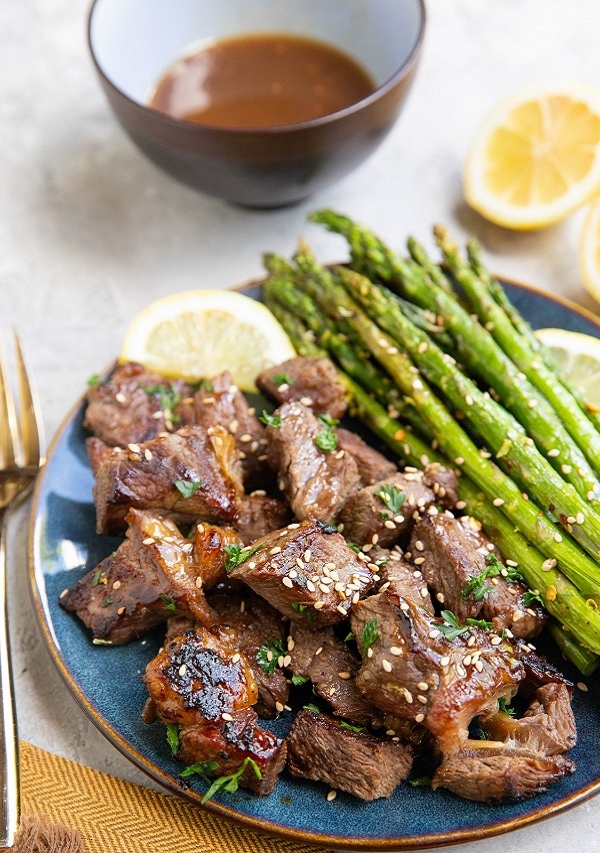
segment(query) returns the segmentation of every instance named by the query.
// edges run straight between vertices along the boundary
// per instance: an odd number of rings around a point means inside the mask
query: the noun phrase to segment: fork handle
[[[3,797],[0,803],[0,848],[9,848],[13,846],[20,818],[20,789],[18,739],[9,640],[6,589],[6,516],[0,522],[0,781],[3,791]]]

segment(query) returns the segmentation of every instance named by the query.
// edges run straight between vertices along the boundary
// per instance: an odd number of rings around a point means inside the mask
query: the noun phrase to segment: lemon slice
[[[600,198],[590,206],[583,226],[580,245],[580,268],[584,285],[590,295],[600,302]]]
[[[264,305],[238,292],[207,289],[181,292],[153,301],[133,319],[126,332],[119,357],[120,362],[137,361],[150,370],[171,378],[180,377],[192,383],[211,376],[228,369],[235,383],[241,390],[250,391],[255,390],[255,377],[266,367],[295,356],[295,351],[289,339],[277,320]]]
[[[600,339],[586,334],[553,328],[546,328],[535,331],[536,337],[547,347],[563,374],[574,387],[579,390],[585,400],[594,411],[600,411]]]
[[[476,134],[465,164],[464,177],[464,193],[468,204],[492,222],[509,228],[525,230],[543,227],[559,221],[586,202],[600,187],[600,91],[584,84],[552,88],[541,86],[529,87],[511,96],[495,107],[483,122]]]

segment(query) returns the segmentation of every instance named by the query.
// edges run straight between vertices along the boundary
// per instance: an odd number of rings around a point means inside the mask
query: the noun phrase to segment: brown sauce
[[[355,60],[327,43],[285,34],[254,34],[222,40],[176,61],[158,82],[150,102],[152,107],[173,117],[212,126],[246,128],[262,128],[296,123],[321,117],[349,106],[372,93],[375,87],[369,75]]]

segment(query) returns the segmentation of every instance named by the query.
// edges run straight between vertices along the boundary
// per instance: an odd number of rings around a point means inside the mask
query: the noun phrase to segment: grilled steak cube
[[[293,674],[306,677],[312,682],[314,689],[332,708],[334,715],[343,717],[360,726],[381,726],[383,715],[376,707],[366,700],[356,685],[355,678],[360,666],[360,658],[341,640],[334,633],[330,626],[315,630],[310,626],[291,624],[290,629],[290,641],[288,641],[289,667]]]
[[[171,521],[148,513],[132,511],[128,517],[130,523],[126,538],[114,554],[108,557],[61,596],[60,603],[67,610],[76,614],[92,632],[94,638],[118,646],[140,637],[155,625],[165,621],[175,613],[180,613],[204,623],[211,621],[213,616],[202,592],[202,568],[194,557],[192,543],[182,537],[177,528]]]
[[[235,526],[242,540],[246,543],[250,543],[262,537],[275,530],[280,529],[291,521],[291,514],[287,505],[280,500],[261,493],[254,492],[249,495],[240,496],[237,501],[237,518]]]
[[[377,574],[380,578],[376,585],[377,592],[382,592],[388,589],[433,614],[434,608],[427,585],[420,570],[405,560],[399,547],[388,550],[377,547],[369,552],[369,556],[377,567]]]
[[[483,741],[470,741],[467,748],[444,757],[432,780],[432,789],[443,787],[466,799],[490,803],[505,800],[520,800],[545,791],[549,785],[573,773],[575,769],[574,763],[563,755],[543,756],[525,751],[521,753],[512,749],[490,747]]]
[[[360,480],[357,466],[353,458],[337,446],[333,428],[325,426],[320,422],[309,408],[300,403],[293,402],[282,405],[276,412],[279,425],[266,427],[270,462],[277,472],[279,488],[284,494],[295,516],[300,519],[318,519],[329,522],[333,520],[346,501],[357,488]],[[333,436],[330,450],[320,449],[318,444],[322,435]]]
[[[373,586],[373,578],[371,570],[346,543],[336,529],[320,522],[304,521],[268,535],[252,544],[252,554],[230,572],[230,577],[242,580],[280,612],[292,621],[317,627],[338,622],[346,617],[352,604]]]
[[[342,418],[347,408],[344,388],[338,383],[335,366],[328,358],[298,356],[266,369],[256,379],[257,386],[265,395],[279,404],[290,402],[299,402],[311,408],[315,414],[327,414],[338,420]]]
[[[236,500],[241,490],[233,437],[218,429],[209,437],[201,427],[187,426],[173,434],[166,434],[140,445],[132,444],[125,450],[117,448],[100,464],[93,489],[97,518],[97,532],[102,533],[116,533],[122,531],[125,517],[130,507],[154,509],[179,521],[192,521],[199,518],[217,523],[231,524],[237,517]]]
[[[239,780],[241,785],[261,794],[270,792],[285,761],[285,742],[258,726],[256,713],[251,706],[256,702],[258,691],[249,663],[243,654],[207,630],[199,628],[169,639],[155,658],[147,665],[143,679],[152,702],[155,716],[165,723],[176,723],[180,726],[177,758],[187,764],[212,761],[215,776],[230,774],[240,769],[247,758],[256,764],[260,773],[259,779],[250,764]]]
[[[146,442],[163,432],[176,429],[180,419],[180,402],[191,393],[191,387],[179,380],[170,380],[158,374],[148,372],[142,365],[132,362],[119,366],[114,370],[108,380],[88,390],[84,426],[105,443],[111,446],[125,447],[131,443],[137,444]]]
[[[388,478],[362,489],[349,499],[340,513],[339,519],[344,525],[344,535],[367,551],[375,544],[385,547],[392,545],[407,531],[413,526],[413,514],[423,512],[435,503],[435,496],[432,490],[423,485],[421,471],[407,474],[398,472]]]
[[[223,371],[210,379],[208,383],[204,383],[194,396],[193,411],[193,422],[210,432],[215,427],[223,428],[233,436],[240,459],[244,483],[251,488],[263,486],[271,471],[267,463],[265,429],[256,416],[254,409],[250,407],[245,397],[233,383],[231,375],[228,371]]]
[[[344,450],[355,460],[362,485],[366,486],[384,480],[398,472],[397,465],[364,441],[358,434],[341,427],[337,427],[338,447]]]
[[[277,662],[284,651],[286,632],[280,614],[263,599],[253,595],[245,597],[219,594],[210,597],[210,606],[216,614],[217,622],[210,627],[213,632],[226,638],[246,656],[256,681],[258,689],[257,712],[260,717],[272,718],[282,711],[288,701],[289,693],[289,686],[283,670]]]
[[[539,605],[526,604],[527,587],[519,581],[511,580],[509,571],[500,560],[499,553],[482,530],[479,522],[469,517],[455,518],[445,512],[434,516],[426,516],[415,525],[410,545],[410,550],[431,589],[444,606],[453,612],[461,623],[467,618],[482,618],[493,623],[495,629],[509,628],[516,637],[532,637],[539,633],[545,623],[544,613]]]
[[[435,735],[444,754],[454,752],[468,739],[468,725],[474,717],[496,709],[499,697],[512,698],[524,674],[523,667],[516,658],[512,647],[497,635],[490,634],[476,627],[462,629],[452,638],[445,637],[446,624],[414,603],[389,590],[363,599],[352,608],[350,622],[363,658],[362,665],[356,680],[359,688],[367,698],[384,711],[419,722]]]
[[[314,714],[308,710],[302,710],[297,714],[288,737],[288,750],[287,767],[291,775],[324,782],[334,789],[341,789],[365,801],[370,801],[382,797],[389,797],[400,783],[408,776],[412,765],[412,753],[410,747],[394,741],[381,739],[367,733],[353,731],[339,726],[340,722],[322,714]]]
[[[95,477],[102,463],[111,456],[113,448],[100,439],[94,436],[90,436],[85,440],[85,444],[89,462],[92,472]]]
[[[458,500],[458,482],[457,477],[454,471],[437,463],[429,463],[423,470],[423,483],[427,486],[432,489],[436,497],[436,503],[447,509],[454,509]],[[405,469],[406,472],[411,469]]]

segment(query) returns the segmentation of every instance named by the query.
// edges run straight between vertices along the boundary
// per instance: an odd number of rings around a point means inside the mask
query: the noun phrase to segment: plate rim
[[[202,793],[179,787],[176,779],[163,771],[123,737],[100,714],[74,679],[65,661],[47,618],[34,557],[36,540],[38,534],[40,498],[47,470],[45,465],[36,481],[32,497],[27,540],[28,584],[38,626],[41,631],[47,649],[65,684],[86,715],[107,740],[129,761],[167,791],[190,803],[197,805],[240,826],[285,839],[349,850],[391,851],[432,849],[494,837],[543,821],[569,810],[600,793],[600,777],[559,800],[522,815],[480,826],[415,837],[384,838],[339,837],[274,823],[239,811],[221,802],[211,801],[201,805]],[[550,293],[542,288],[504,276],[496,276],[499,282],[558,304],[593,325],[600,339],[600,317],[588,309],[561,295]],[[63,417],[48,447],[47,460],[51,459],[56,447],[85,401],[85,389]],[[229,289],[243,291],[260,286],[265,279],[259,278]],[[106,376],[114,365],[114,360],[99,375]]]

